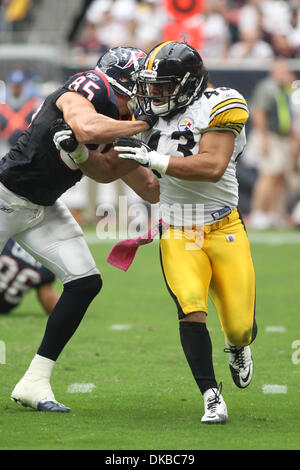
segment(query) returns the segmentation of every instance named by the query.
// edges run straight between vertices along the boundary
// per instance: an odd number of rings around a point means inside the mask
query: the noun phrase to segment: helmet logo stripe
[[[155,49],[151,55],[151,58],[150,56],[149,61],[147,67],[148,70],[151,70],[156,56],[161,49],[166,45],[173,42],[174,41],[167,41],[162,43],[157,47]]]

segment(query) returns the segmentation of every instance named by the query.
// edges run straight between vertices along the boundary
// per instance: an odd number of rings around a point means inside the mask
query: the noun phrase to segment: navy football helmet
[[[136,82],[137,72],[143,67],[146,57],[146,53],[139,49],[134,47],[119,46],[110,49],[102,55],[96,65],[95,69],[100,71],[106,75],[109,82],[114,90],[120,94],[129,96],[131,97],[135,95],[136,91]]]
[[[162,116],[167,116],[191,104],[200,97],[207,86],[208,74],[205,68],[201,57],[197,50],[185,43],[173,41],[166,41],[154,47],[147,56],[143,69],[139,72],[137,80],[138,92],[137,97],[140,104],[147,113]],[[154,85],[156,85],[156,94],[153,93]],[[161,90],[159,95],[157,90]]]

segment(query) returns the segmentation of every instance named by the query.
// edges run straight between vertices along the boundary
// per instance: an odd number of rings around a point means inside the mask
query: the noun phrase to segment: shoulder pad
[[[76,74],[69,78],[63,87],[69,91],[74,91],[80,94],[89,100],[94,106],[97,112],[101,113],[106,106],[109,101],[111,105],[117,108],[117,105],[114,93],[105,75],[101,72],[95,70],[91,70]]]
[[[239,135],[248,119],[249,113],[247,102],[239,92],[234,89],[223,87],[213,89],[206,89],[204,94],[209,102],[209,120],[207,130],[231,130],[235,135]]]

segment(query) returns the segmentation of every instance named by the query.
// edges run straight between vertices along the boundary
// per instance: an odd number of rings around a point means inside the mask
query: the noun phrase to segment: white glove
[[[89,157],[89,153],[87,147],[82,143],[78,143],[78,144],[74,151],[70,152],[67,152],[72,159],[73,159],[76,164],[81,164],[85,162],[88,158]],[[53,139],[55,145],[58,150],[62,150],[66,151],[64,148],[64,142],[71,138],[72,134],[72,130],[62,130],[55,133]]]
[[[159,154],[159,153],[150,149],[147,145],[136,139],[130,138],[129,142],[132,141],[132,146],[128,145],[120,145],[118,141],[124,140],[128,138],[121,138],[116,140],[114,147],[115,151],[119,152],[119,157],[123,159],[127,159],[134,160],[141,165],[152,169],[156,171],[161,174],[165,174],[169,163],[170,156],[166,155]],[[134,146],[135,142],[141,142],[140,146]]]

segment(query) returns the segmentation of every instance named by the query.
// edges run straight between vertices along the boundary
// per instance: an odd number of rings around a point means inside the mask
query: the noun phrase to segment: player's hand
[[[60,119],[55,120],[50,127],[50,132],[53,140],[57,148],[57,144],[60,146],[59,150],[63,150],[69,153],[74,151],[78,147],[78,142],[72,130],[68,124],[62,118],[58,118]]]
[[[149,126],[149,129],[153,129],[152,128],[156,123],[158,120],[158,116],[157,116],[154,114],[145,114],[141,108],[139,108],[138,112],[134,113],[136,122],[137,121],[142,121],[146,122]]]
[[[53,136],[53,140],[55,145],[58,150],[63,150],[69,154],[76,164],[82,164],[87,160],[89,155],[86,146],[82,143],[78,143],[74,134],[72,130],[68,125],[63,119],[57,119],[52,125],[50,129]]]
[[[150,147],[142,141],[136,138],[130,137],[120,137],[115,140],[113,144],[115,151],[120,152],[119,157],[125,159],[131,159],[137,161],[140,165],[145,166],[149,166],[149,158],[148,156],[151,151]]]
[[[142,141],[136,138],[126,137],[121,137],[116,139],[114,143],[114,150],[119,153],[119,158],[134,160],[141,165],[155,170],[162,174],[166,172],[169,162],[170,156],[162,155],[157,152],[152,150],[149,146]]]

